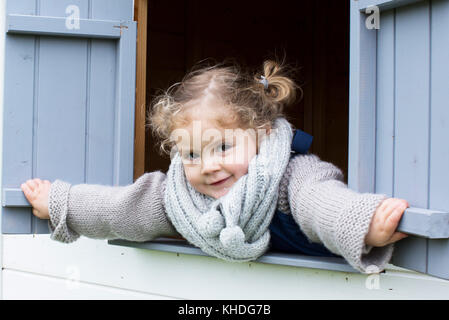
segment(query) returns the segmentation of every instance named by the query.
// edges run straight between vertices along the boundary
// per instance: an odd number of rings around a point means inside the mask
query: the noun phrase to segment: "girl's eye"
[[[198,160],[199,157],[197,153],[191,152],[187,153],[186,153],[183,157],[189,161],[193,161]],[[233,147],[232,146],[232,145],[226,143],[222,143],[218,148],[219,153],[220,152],[224,152]]]
[[[199,156],[195,153],[191,152],[190,154],[189,152],[189,159],[195,159]]]
[[[225,143],[222,143],[220,147],[219,147],[221,152],[225,152],[226,151],[233,146]]]
[[[198,155],[196,153],[190,152],[189,153],[185,155],[185,159],[186,158],[189,160],[195,160]]]

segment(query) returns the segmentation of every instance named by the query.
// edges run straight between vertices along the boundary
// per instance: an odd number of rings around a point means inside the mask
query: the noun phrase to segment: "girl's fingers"
[[[31,179],[26,181],[24,184],[24,185],[28,186],[31,191],[33,191],[37,188],[38,188],[40,184],[49,183],[51,182],[47,180],[42,181],[41,179],[37,178],[33,179]]]
[[[393,213],[393,212],[399,208],[405,207],[404,206],[403,202],[399,199],[394,199],[385,209],[386,214],[385,214],[383,222],[386,223],[389,218]]]
[[[32,191],[34,191],[38,186],[37,182],[33,179],[34,180],[29,180],[28,179],[27,184],[31,190]]]
[[[386,220],[390,214],[394,209],[396,206],[398,199],[396,198],[389,198],[385,200],[381,203],[381,204],[377,210],[378,214],[377,213],[377,217],[381,222],[385,223]]]
[[[30,191],[30,190],[27,184],[22,184],[21,187],[24,193],[29,193]]]
[[[24,184],[22,186],[23,193],[24,191],[25,196],[29,202],[32,202],[34,199],[32,190],[30,189],[28,185]]]
[[[43,217],[42,216],[40,213],[37,209],[33,209],[32,211],[33,215],[34,215],[39,218]]]
[[[388,223],[387,222],[387,220],[391,214],[392,214],[396,207],[394,199],[388,203],[380,213],[378,217],[379,221],[384,224]]]
[[[380,211],[384,211],[387,206],[393,201],[396,199],[394,198],[388,198],[384,200],[381,204],[378,209]]]
[[[392,232],[396,229],[403,214],[406,208],[406,206],[402,204],[395,208],[394,208],[385,221],[385,227],[388,231]]]
[[[388,243],[393,243],[397,241],[401,240],[407,237],[408,237],[408,235],[404,233],[399,232],[395,232],[391,238],[390,239]]]

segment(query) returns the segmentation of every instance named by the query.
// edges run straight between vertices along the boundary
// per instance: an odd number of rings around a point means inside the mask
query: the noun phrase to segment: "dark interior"
[[[224,2],[192,0],[187,1],[149,0],[147,56],[147,101],[149,106],[153,96],[163,89],[180,80],[191,67],[200,60],[211,58],[219,62],[226,58],[233,58],[247,66],[261,69],[264,59],[285,56],[287,62],[298,70],[294,80],[303,88],[304,98],[286,111],[289,119],[297,127],[315,136],[310,152],[318,155],[323,160],[331,162],[343,170],[347,182],[348,142],[349,59],[349,1],[322,0],[278,1],[241,1],[229,0]],[[170,158],[160,156],[150,130],[146,131],[145,172],[159,170],[167,172]]]

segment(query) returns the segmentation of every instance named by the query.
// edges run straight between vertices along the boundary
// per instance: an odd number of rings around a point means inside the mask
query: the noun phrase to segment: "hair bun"
[[[262,84],[263,90],[264,95],[273,103],[282,105],[287,106],[295,102],[296,98],[296,89],[299,88],[292,79],[288,76],[288,73],[287,69],[283,63],[279,63],[272,60],[266,60],[263,65],[263,74],[259,77],[258,82]]]

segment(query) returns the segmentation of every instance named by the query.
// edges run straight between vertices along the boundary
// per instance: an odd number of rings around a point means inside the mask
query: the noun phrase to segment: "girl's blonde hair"
[[[224,128],[229,124],[238,124],[239,128],[246,129],[251,128],[255,129],[270,128],[277,117],[287,117],[282,110],[296,101],[296,89],[300,89],[302,99],[302,90],[288,75],[294,70],[288,67],[282,62],[268,60],[263,63],[263,71],[254,73],[241,68],[237,63],[233,62],[229,65],[225,62],[209,66],[198,65],[179,82],[174,84],[162,94],[154,98],[147,121],[147,126],[151,128],[153,134],[160,142],[160,154],[169,154],[175,142],[170,139],[170,134],[175,128],[179,128],[189,123],[184,111],[194,106],[193,102],[198,102],[210,95],[222,102],[224,107],[230,108],[229,119],[217,119],[218,124]],[[268,86],[261,81],[263,75],[268,82]]]

